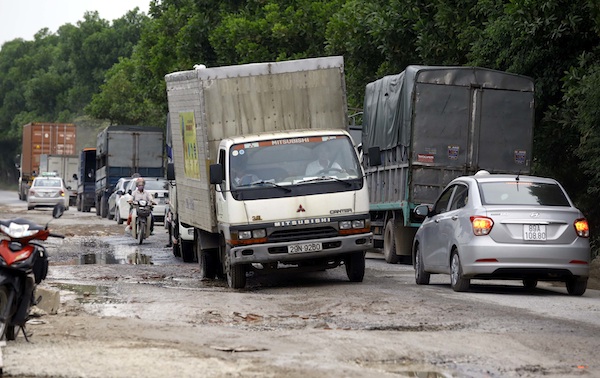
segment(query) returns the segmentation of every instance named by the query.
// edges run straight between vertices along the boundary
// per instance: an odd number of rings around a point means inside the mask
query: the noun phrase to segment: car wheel
[[[583,279],[579,279],[573,278],[574,279],[569,279],[566,283],[566,287],[569,295],[576,296],[582,296],[585,292],[587,288],[588,279],[587,278]]]
[[[526,289],[531,290],[535,289],[537,287],[538,281],[535,279],[524,279],[523,281],[523,285]]]
[[[395,223],[394,219],[390,219],[386,224],[384,232],[383,251],[384,257],[386,262],[391,264],[395,264],[399,262],[399,257],[396,252],[395,233],[394,235],[395,227]]]
[[[424,270],[424,266],[423,262],[422,253],[418,244],[417,244],[415,248],[415,267],[414,265],[415,273],[415,280],[418,285],[428,285],[430,282],[430,274]]]
[[[454,251],[451,258],[451,287],[454,291],[459,292],[463,292],[468,290],[470,285],[470,280],[463,277],[462,268],[459,255],[457,251]]]
[[[34,206],[29,206],[28,204],[27,209],[28,210],[30,210],[34,209]]]
[[[347,256],[344,261],[346,269],[347,276],[351,282],[362,282],[364,277],[365,269],[365,252],[361,252],[363,251],[353,253]]]

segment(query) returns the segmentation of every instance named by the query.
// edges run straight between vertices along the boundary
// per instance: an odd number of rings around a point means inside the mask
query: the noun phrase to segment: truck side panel
[[[19,187],[19,198],[26,199],[28,189],[36,173],[40,172],[40,156],[44,154],[71,155],[76,153],[76,126],[73,124],[51,123],[30,123],[23,126]]]
[[[287,62],[267,63],[180,72],[166,76],[171,125],[181,125],[173,128],[173,158],[176,172],[180,220],[208,232],[216,232],[216,212],[213,198],[214,194],[209,183],[208,166],[216,161],[219,142],[228,137],[266,132],[299,129],[329,129],[347,125],[347,113],[343,72],[343,61],[341,57],[329,57]],[[193,151],[198,155],[192,159],[183,151]],[[187,145],[187,149],[175,148]]]

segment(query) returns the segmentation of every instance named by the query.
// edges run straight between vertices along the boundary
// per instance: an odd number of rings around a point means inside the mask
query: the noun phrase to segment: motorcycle
[[[135,201],[131,204],[134,209],[132,213],[131,228],[131,235],[137,239],[139,244],[142,244],[143,240],[151,235],[151,216],[153,207],[151,203],[145,200],[141,200],[139,201]]]
[[[65,236],[53,233],[48,229],[49,221],[44,227],[31,221],[21,218],[15,218],[7,220],[0,220],[0,279],[0,340],[14,340],[19,330],[23,332],[24,337],[28,341],[25,325],[29,317],[30,308],[38,303],[42,298],[35,298],[35,287],[46,278],[48,270],[48,255],[46,249],[39,241],[45,241],[49,237],[63,238]],[[57,204],[52,211],[53,218],[57,219],[63,215],[65,208],[62,204]],[[14,332],[17,326],[17,333]]]

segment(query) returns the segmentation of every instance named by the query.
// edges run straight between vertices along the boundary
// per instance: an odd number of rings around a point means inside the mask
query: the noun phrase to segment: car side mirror
[[[118,195],[122,196],[124,193],[124,191],[123,190],[119,190],[115,193]]]
[[[130,195],[132,195],[132,190],[130,189],[126,192]]]
[[[415,207],[414,212],[417,216],[423,217],[423,218],[428,216],[432,213],[431,212],[429,205],[425,204],[422,204]]]

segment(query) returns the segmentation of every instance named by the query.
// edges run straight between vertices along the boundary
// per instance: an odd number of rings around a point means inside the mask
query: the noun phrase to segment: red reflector
[[[572,260],[568,263],[573,264],[589,265],[588,264],[588,262],[580,260]]]
[[[479,263],[485,263],[494,262],[498,262],[498,260],[494,258],[487,258],[485,259],[479,259],[474,262]]]

